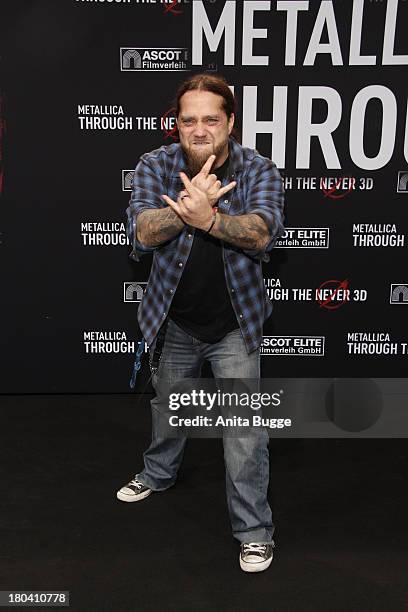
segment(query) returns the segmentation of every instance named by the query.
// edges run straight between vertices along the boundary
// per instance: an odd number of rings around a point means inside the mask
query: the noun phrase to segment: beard
[[[182,148],[186,157],[188,166],[192,176],[193,177],[198,174],[201,170],[205,163],[212,154],[216,155],[216,158],[214,162],[213,167],[216,163],[219,156],[224,149],[226,143],[222,143],[215,147],[212,142],[207,145],[202,147],[203,150],[200,150],[200,148],[193,145],[188,149],[182,146]]]

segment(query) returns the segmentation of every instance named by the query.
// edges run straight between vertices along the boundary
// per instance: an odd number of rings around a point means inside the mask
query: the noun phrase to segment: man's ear
[[[235,116],[234,113],[232,113],[229,119],[229,123],[228,127],[229,135],[231,134],[234,124],[235,120]]]

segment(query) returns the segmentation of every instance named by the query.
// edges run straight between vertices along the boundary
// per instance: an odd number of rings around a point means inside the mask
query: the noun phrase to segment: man
[[[283,231],[283,189],[281,177],[274,163],[253,150],[243,147],[232,137],[235,115],[235,100],[224,78],[209,74],[191,76],[178,88],[176,114],[180,142],[143,155],[134,172],[132,196],[128,210],[128,233],[133,245],[132,257],[137,261],[142,253],[154,252],[152,269],[147,287],[138,311],[140,328],[149,346],[152,381],[157,396],[152,400],[153,435],[151,444],[144,454],[144,469],[116,493],[120,500],[130,502],[142,500],[155,491],[162,491],[174,484],[183,455],[186,439],[160,436],[156,406],[167,399],[160,396],[160,381],[175,382],[199,377],[203,361],[209,360],[215,378],[259,379],[262,325],[273,309],[263,282],[261,262],[270,260],[267,254]],[[244,571],[255,572],[265,570],[272,562],[274,525],[267,497],[269,475],[268,434],[260,428],[255,435],[242,437],[223,437],[227,499],[233,535],[241,543],[240,566]]]

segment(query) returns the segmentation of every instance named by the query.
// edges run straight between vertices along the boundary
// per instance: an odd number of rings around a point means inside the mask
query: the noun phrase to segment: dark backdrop
[[[253,28],[266,31],[253,41],[253,56],[267,56],[269,65],[249,65],[242,61],[243,10],[245,4],[268,5],[255,2],[195,2],[203,6],[214,31],[223,10],[232,6],[236,19],[234,65],[225,62],[223,37],[216,50],[211,50],[204,34],[201,65],[192,63],[199,41],[193,27],[200,17],[190,2],[163,3],[33,0],[29,2],[2,1],[1,6],[1,89],[0,110],[2,302],[2,393],[127,392],[138,334],[136,315],[138,290],[149,278],[150,258],[137,265],[130,260],[124,232],[131,174],[141,154],[174,141],[172,101],[176,85],[192,71],[210,70],[222,73],[236,92],[240,109],[238,118],[244,145],[253,146],[254,130],[248,129],[254,109],[248,98],[251,86],[257,86],[256,119],[275,122],[275,132],[284,121],[285,159],[275,159],[285,181],[287,236],[264,266],[265,280],[274,292],[274,313],[265,326],[266,342],[262,361],[264,376],[343,376],[404,377],[407,371],[406,324],[408,281],[406,270],[407,197],[407,160],[404,156],[407,105],[406,58],[382,61],[383,43],[395,33],[394,56],[408,53],[404,28],[408,15],[408,2],[365,2],[361,31],[361,56],[376,56],[375,65],[349,65],[353,2],[334,0],[331,18],[319,2],[310,2],[308,11],[299,11],[295,66],[285,59],[287,15],[272,1],[269,9],[254,12]],[[305,139],[302,130],[309,120],[304,102],[308,86],[313,88],[312,122],[322,123],[335,112],[335,103],[319,99],[321,90],[341,100],[341,116],[331,135],[340,165],[324,156],[319,138],[311,137],[310,163],[302,163],[295,152]],[[138,69],[131,58],[129,71],[124,64],[123,49],[181,49],[185,71]],[[350,142],[360,142],[356,96],[372,85],[361,128],[365,156],[374,160],[389,136],[392,150],[386,162],[357,163],[350,152]],[[327,51],[317,54],[311,66],[304,63],[311,36],[336,46],[333,20],[340,47],[343,66]],[[349,191],[346,185],[324,191],[319,183],[321,177],[354,177],[357,189]],[[260,133],[256,137],[257,150],[271,158],[278,137]],[[314,292],[322,285],[331,290],[349,288],[351,300],[336,292],[319,303]],[[269,344],[280,344],[296,352],[267,354]],[[306,232],[317,237],[324,242],[301,243]],[[272,108],[283,91],[287,97],[287,114],[281,101]],[[117,118],[126,117],[131,127],[122,130]],[[98,117],[112,126],[107,129],[94,123]],[[168,130],[161,129],[161,117],[169,117]],[[377,92],[389,100],[384,110]],[[353,104],[357,123],[350,127]],[[315,351],[299,353],[299,344]],[[298,289],[311,289],[309,300]],[[317,177],[316,186],[301,180]],[[394,25],[391,5],[398,6]],[[157,128],[148,120],[149,116],[157,119]],[[318,37],[319,19],[325,23]]]

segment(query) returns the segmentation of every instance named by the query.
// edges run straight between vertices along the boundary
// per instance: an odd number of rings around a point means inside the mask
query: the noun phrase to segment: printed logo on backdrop
[[[339,280],[337,279],[330,279],[321,283],[319,287],[315,289],[315,298],[320,307],[329,310],[335,310],[346,303],[353,302],[366,302],[368,295],[367,289],[350,289],[348,279]]]
[[[160,3],[165,5],[164,8],[164,14],[180,15],[183,13],[182,4],[186,4],[191,6],[191,0],[160,0]],[[217,0],[201,0],[202,2],[213,3],[217,2]],[[143,0],[136,0],[136,2],[143,2]],[[152,2],[157,0],[150,0]],[[149,2],[149,0],[145,0],[145,1]]]
[[[408,171],[399,171],[398,174],[397,189],[397,193],[408,193]]]
[[[164,9],[164,13],[170,13],[174,15],[178,15],[182,14],[183,11],[182,11],[181,7],[177,6],[179,5],[179,0],[167,0],[167,5],[165,5]]]
[[[178,129],[176,121],[176,107],[172,107],[164,113],[160,119],[161,127],[164,133],[164,139],[170,138],[174,141],[178,141],[179,138],[178,133]]]
[[[390,295],[390,304],[408,304],[408,283],[406,284],[391,284]]]
[[[353,177],[342,177],[338,179],[333,177],[329,177],[321,180],[320,188],[324,195],[324,196],[335,200],[342,199],[356,189],[356,179]]]
[[[130,242],[126,234],[126,227],[124,222],[81,222],[81,237],[83,246],[117,246],[130,245]]]
[[[350,292],[348,288],[349,284],[348,279],[340,281],[336,279],[331,279],[323,282],[316,291],[316,299],[321,307],[331,310],[337,309],[345,303],[350,300]]]
[[[322,282],[320,286],[316,288],[285,288],[279,278],[264,277],[264,282],[268,296],[271,300],[276,301],[310,302],[314,301],[321,307],[331,310],[335,309],[341,306],[346,302],[366,302],[368,295],[367,289],[349,289],[349,280],[330,280]]]
[[[341,200],[354,191],[359,190],[372,190],[374,186],[374,179],[370,177],[362,177],[346,176],[340,177],[322,176],[318,177],[314,176],[286,176],[282,178],[285,191],[286,190],[313,191],[319,190],[323,193],[324,197],[334,200]]]
[[[125,116],[122,105],[109,105],[105,104],[101,105],[77,104],[78,119],[81,130],[132,130],[134,127],[133,118],[129,116]]]
[[[123,106],[121,105],[110,105],[102,104],[98,105],[78,104],[77,109],[79,125],[81,130],[123,130],[146,131],[157,131],[161,130],[165,133],[165,138],[170,137],[174,140],[178,139],[175,111],[174,107],[167,110],[161,117],[151,116],[125,116]]]
[[[186,71],[190,70],[191,66],[189,59],[189,53],[187,48],[169,48],[165,47],[145,48],[138,48],[120,47],[120,71]]]
[[[329,248],[329,237],[330,229],[326,228],[286,227],[283,236],[279,237],[273,248]]]
[[[126,332],[122,331],[83,331],[83,345],[86,354],[134,354],[136,345],[136,341],[129,341],[127,338]]]
[[[123,301],[125,302],[140,303],[142,299],[147,286],[147,282],[123,282]]]
[[[381,355],[408,355],[408,343],[399,341],[391,340],[391,334],[388,332],[348,332],[346,335],[346,340],[347,354],[360,356]]]
[[[359,223],[357,224],[353,224],[352,229],[353,247],[401,247],[405,246],[405,235],[401,233],[398,233],[397,225],[392,223],[368,224]]]
[[[325,336],[263,336],[263,341],[261,347],[261,356],[274,356],[278,355],[293,356],[308,356],[312,357],[320,356],[324,356],[325,346]]]
[[[122,191],[132,191],[132,186],[133,180],[134,170],[123,170],[122,168]]]

